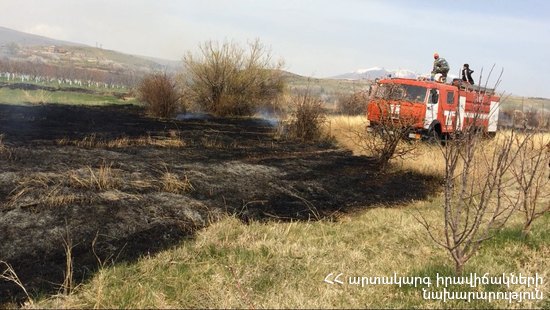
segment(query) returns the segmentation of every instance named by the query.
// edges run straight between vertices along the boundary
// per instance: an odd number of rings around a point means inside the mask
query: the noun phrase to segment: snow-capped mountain
[[[396,77],[405,78],[410,78],[415,79],[420,75],[410,70],[404,69],[400,69],[398,70],[393,70],[392,72],[392,76]]]
[[[392,77],[411,78],[416,78],[420,75],[412,71],[404,69],[392,70],[388,70],[384,68],[376,67],[366,69],[360,69],[353,72],[347,73],[332,77],[332,78],[337,79],[343,79],[354,80],[367,79],[372,80],[378,78],[388,77],[390,74]]]

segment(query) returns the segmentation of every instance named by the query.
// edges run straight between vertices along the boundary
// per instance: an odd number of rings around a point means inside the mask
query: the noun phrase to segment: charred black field
[[[380,172],[371,158],[358,156],[329,143],[316,144],[292,142],[278,137],[276,128],[265,120],[252,118],[165,120],[146,117],[142,109],[136,106],[98,106],[38,105],[34,106],[0,105],[0,132],[3,136],[0,152],[0,259],[11,264],[28,290],[35,294],[57,292],[63,281],[66,264],[65,246],[71,247],[75,281],[83,281],[91,275],[100,263],[131,261],[173,246],[185,238],[192,238],[195,231],[226,214],[233,215],[245,221],[289,221],[336,220],[338,215],[376,206],[390,206],[415,199],[421,199],[432,193],[437,180],[432,177],[406,172]],[[23,297],[21,290],[12,283],[0,282],[0,303],[13,301]]]

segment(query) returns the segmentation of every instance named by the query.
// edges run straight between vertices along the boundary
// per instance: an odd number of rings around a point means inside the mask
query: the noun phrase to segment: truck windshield
[[[427,91],[426,87],[410,85],[398,84],[381,84],[378,88],[376,94],[376,98],[394,100],[401,100],[413,102],[417,102],[424,103],[426,98]]]

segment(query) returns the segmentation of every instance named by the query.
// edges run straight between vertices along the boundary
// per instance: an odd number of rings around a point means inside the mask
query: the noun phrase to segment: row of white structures
[[[77,79],[55,78],[36,75],[23,74],[17,73],[4,72],[0,72],[0,78],[6,79],[8,81],[34,82],[37,83],[49,83],[61,85],[77,86],[81,86],[103,88],[108,88],[123,89],[127,87],[121,84],[100,82],[89,80],[81,81],[83,80]]]

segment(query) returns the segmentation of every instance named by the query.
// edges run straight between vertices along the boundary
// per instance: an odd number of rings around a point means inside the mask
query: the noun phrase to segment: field
[[[349,133],[363,129],[367,121],[361,117],[331,116],[324,128],[334,141],[303,144],[282,139],[273,124],[260,118],[162,120],[145,116],[141,107],[110,95],[69,92],[66,101],[56,92],[36,88],[34,96],[46,99],[33,101],[24,98],[26,89],[0,89],[4,104],[0,104],[0,236],[0,259],[10,263],[32,299],[23,305],[41,308],[335,308],[445,308],[522,308],[549,307],[550,215],[537,220],[528,241],[521,237],[521,215],[514,215],[504,230],[488,241],[467,267],[466,273],[498,275],[504,273],[540,274],[546,282],[540,288],[545,300],[473,302],[425,300],[422,286],[331,284],[323,281],[331,273],[346,280],[353,277],[402,276],[436,278],[436,274],[452,276],[452,265],[447,253],[430,240],[415,216],[420,213],[434,223],[443,217],[441,187],[443,173],[439,146],[421,143],[413,156],[393,161],[390,170],[382,173],[361,143]],[[23,290],[13,282],[0,281],[0,305],[13,306],[27,298]],[[504,286],[484,285],[474,288],[452,286],[453,290],[492,292],[508,290]],[[512,291],[528,290],[525,286],[513,286]],[[48,102],[80,104],[52,104]]]
[[[504,109],[509,110],[516,110],[525,111],[536,110],[534,111],[541,110],[548,112],[550,109],[550,99],[544,98],[525,97],[511,96],[505,96],[502,101]]]
[[[32,105],[49,103],[79,105],[101,105],[124,104],[137,104],[136,100],[130,96],[128,92],[122,89],[117,89],[109,90],[97,88],[87,88],[63,86],[41,83],[41,84],[0,81],[0,93],[1,103],[8,104],[34,104]]]
[[[322,282],[328,274],[343,273],[342,279],[349,277],[391,276],[395,273],[401,276],[428,276],[435,279],[437,273],[447,276],[452,276],[445,254],[427,239],[424,229],[412,216],[412,212],[422,212],[434,219],[441,216],[438,207],[441,201],[428,199],[424,201],[390,206],[382,205],[342,217],[335,222],[326,221],[310,222],[253,222],[246,224],[234,217],[227,217],[200,231],[194,239],[182,242],[175,248],[142,258],[135,263],[123,263],[103,268],[88,282],[77,289],[75,295],[54,297],[40,302],[39,307],[162,308],[201,307],[228,308],[432,308],[454,307],[459,308],[521,308],[548,307],[548,300],[544,303],[525,302],[509,304],[505,302],[447,302],[423,300],[421,287],[376,286],[332,285]],[[549,247],[548,216],[537,224],[532,240],[528,243],[521,242],[518,228],[513,225],[487,244],[474,260],[466,272],[498,274],[511,271],[527,274],[539,273],[547,278]],[[503,288],[486,286],[480,290],[493,291]]]

